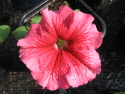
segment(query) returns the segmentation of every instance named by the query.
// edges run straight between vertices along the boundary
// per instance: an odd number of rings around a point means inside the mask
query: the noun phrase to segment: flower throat
[[[59,38],[58,39],[56,43],[56,44],[58,48],[58,49],[62,49],[66,47],[67,46],[67,42],[66,41]]]

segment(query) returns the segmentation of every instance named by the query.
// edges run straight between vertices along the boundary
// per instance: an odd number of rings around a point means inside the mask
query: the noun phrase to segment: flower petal
[[[102,32],[98,32],[97,28],[96,28],[95,24],[92,24],[89,30],[91,35],[90,34],[91,38],[88,37],[90,41],[90,42],[93,46],[95,49],[99,48],[102,43]]]
[[[92,46],[88,44],[84,44],[78,43],[79,44],[73,43],[71,44],[73,45],[69,45],[68,48],[68,49],[70,52],[72,54],[81,62],[86,66],[92,71],[95,73],[99,74],[101,70],[101,61],[99,55]],[[75,41],[78,42],[80,41]]]
[[[96,76],[96,72],[92,70],[88,69],[90,68],[88,67],[81,62],[75,57],[73,55],[66,51],[61,51],[60,54],[59,53],[53,69],[53,73],[48,83],[47,88],[51,90],[56,90],[54,89],[61,88],[66,89],[70,86],[75,87],[79,87],[77,86],[85,84],[89,81],[93,80]],[[53,83],[54,85],[52,88]]]
[[[46,89],[53,90],[57,90],[58,88],[65,89],[69,88],[70,86],[68,83],[67,79],[65,75],[58,75],[58,79],[57,77],[56,79],[57,75],[54,76],[54,73],[49,80],[48,84],[46,88]]]
[[[19,40],[17,44],[17,46],[20,46],[21,48],[25,48],[40,47],[53,46],[54,42],[55,43],[57,39],[55,36],[55,38],[50,35],[50,34],[43,30],[42,29],[40,25],[38,24],[32,24],[30,30],[29,29],[28,33],[25,38]]]
[[[88,14],[86,14],[82,12],[80,12],[78,11],[73,13],[75,14],[70,17],[70,21],[67,27],[68,27],[68,31],[71,32],[72,36],[71,34],[70,40],[75,38],[81,34],[82,33],[84,33],[89,32],[89,28],[90,28],[93,21],[94,21],[94,17],[92,15]]]
[[[47,88],[46,87],[49,81],[51,74],[50,76],[49,71],[48,71],[44,73],[42,72],[31,72],[31,74],[34,80],[35,79],[36,80],[38,84],[42,86],[43,88]]]
[[[97,50],[98,46],[99,48],[102,43],[102,32],[98,32],[98,30],[96,28],[95,24],[91,24],[89,29],[84,31],[82,32],[84,33],[82,33],[76,37],[76,38],[69,41],[68,43],[69,47],[71,43],[72,46],[75,45],[77,49],[78,44],[79,45],[83,45],[83,47],[81,48],[83,48],[87,45],[92,46],[95,50],[96,48]],[[74,37],[76,35],[75,33]]]
[[[59,88],[65,89],[69,88],[70,84],[69,86],[67,79],[65,75],[69,72],[67,72],[69,66],[68,66],[66,61],[65,63],[65,57],[63,56],[64,55],[59,53],[62,51],[59,51],[57,57],[54,56],[55,54],[53,56],[51,59],[53,61],[48,60],[51,61],[45,65],[44,64],[40,66],[43,67],[44,65],[44,68],[40,68],[40,72],[32,72],[32,75],[35,80],[37,80],[37,83],[41,85],[42,86],[44,87],[42,88],[46,88],[51,90],[55,90]]]
[[[73,10],[66,6],[61,6],[58,11],[54,11],[48,10],[48,8],[45,9],[41,11],[43,18],[41,22],[40,21],[41,27],[42,25],[44,29],[49,32],[52,36],[57,36],[58,34],[58,37],[64,39],[66,38],[64,37],[67,37],[69,33],[67,32],[65,32],[69,23],[70,17],[70,16],[74,14]],[[57,35],[55,35],[55,32],[54,34],[50,31],[55,31],[56,33]]]
[[[67,33],[67,35],[64,35],[69,37],[65,40],[72,40],[78,37],[79,38],[83,37],[82,38],[85,40],[82,40],[83,44],[91,44],[96,50],[102,43],[102,32],[100,32],[97,30],[96,25],[92,23],[94,21],[94,17],[92,15],[83,13],[81,12],[75,12],[73,16],[72,14],[70,17],[69,24],[67,24],[67,28],[66,31],[63,31]],[[76,40],[78,40],[77,38]]]
[[[46,88],[46,87],[50,81],[50,79],[52,75],[53,68],[55,64],[55,61],[57,57],[57,51],[54,52],[46,56],[46,58],[42,59],[44,58],[40,57],[41,61],[39,65],[40,67],[40,71],[36,72],[32,72],[32,75],[33,77],[37,82],[39,84],[44,88]],[[54,87],[53,86],[51,87],[50,88],[50,89]],[[54,83],[55,85],[57,84],[55,83]]]
[[[41,70],[46,68],[46,65],[47,67],[49,63],[52,62],[53,58],[54,55],[56,58],[57,49],[56,51],[54,47],[47,47],[49,48],[45,47],[47,48],[32,48],[24,49],[20,49],[20,57],[21,59],[26,65],[30,70],[34,72],[41,71]]]
[[[96,74],[96,73],[89,69],[88,67],[78,60],[78,59],[68,52],[64,52],[63,54],[65,58],[65,62],[66,60],[69,65],[70,66],[68,70],[69,70],[68,74],[66,76],[67,79],[69,84],[73,87],[79,87],[77,86],[85,84],[89,81],[90,81],[95,78]]]
[[[67,73],[68,75],[68,70],[70,66],[69,66],[68,62],[69,64],[70,62],[65,61],[65,57],[63,53],[65,52],[63,50],[59,50],[58,53],[57,59],[56,59],[54,67],[53,65],[53,70],[52,75],[48,83],[47,88],[51,90],[56,90],[58,88],[66,89],[70,87],[70,86],[67,80],[66,75]],[[51,86],[54,84],[54,87]]]

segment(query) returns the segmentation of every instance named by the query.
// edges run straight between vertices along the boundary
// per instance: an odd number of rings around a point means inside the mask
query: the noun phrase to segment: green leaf
[[[25,37],[28,31],[25,26],[21,26],[19,27],[15,30],[14,30],[12,34],[13,34],[13,37],[17,40],[18,40]]]
[[[31,24],[35,23],[39,23],[41,21],[42,17],[41,16],[38,16],[31,18]]]
[[[10,32],[10,27],[7,25],[1,25],[0,28],[0,43],[4,41],[8,36]]]
[[[31,25],[31,24],[38,23],[41,21],[42,17],[41,16],[37,16],[32,18],[31,19],[31,23],[27,23],[26,26],[27,30],[29,30]]]
[[[75,9],[74,12],[79,11],[81,10],[79,9]]]
[[[119,93],[114,93],[117,94],[125,94],[125,92],[117,92]]]

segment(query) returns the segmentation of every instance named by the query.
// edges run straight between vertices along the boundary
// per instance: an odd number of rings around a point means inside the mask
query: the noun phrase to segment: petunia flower
[[[55,90],[59,88],[66,89],[70,87],[70,86],[74,87],[78,87],[78,86],[87,84],[89,82],[87,81],[92,81],[101,70],[101,63],[99,55],[96,51],[95,49],[96,49],[101,46],[102,40],[102,33],[98,31],[95,24],[93,24],[94,18],[92,15],[83,13],[79,11],[75,12],[71,9],[70,8],[65,6],[61,6],[58,11],[52,11],[47,8],[41,11],[42,15],[42,19],[40,23],[38,24],[32,24],[30,29],[28,33],[25,38],[19,40],[17,44],[20,48],[20,57],[21,59],[31,71],[32,76],[37,82],[40,85],[44,88],[51,90]]]

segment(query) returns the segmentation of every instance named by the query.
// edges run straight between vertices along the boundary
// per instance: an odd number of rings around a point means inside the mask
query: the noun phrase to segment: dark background
[[[96,50],[99,52],[102,62],[102,71],[94,80],[90,82],[86,85],[81,86],[77,88],[70,88],[66,90],[62,90],[60,89],[55,91],[43,90],[42,90],[40,86],[36,84],[34,80],[32,78],[29,71],[26,67],[20,60],[18,56],[19,55],[18,50],[20,49],[16,46],[17,40],[16,42],[10,33],[9,37],[1,44],[0,45],[0,66],[5,69],[9,76],[9,79],[4,79],[5,77],[4,78],[3,76],[3,81],[8,82],[8,83],[0,85],[0,88],[2,88],[2,90],[0,90],[0,94],[52,94],[113,94],[117,92],[125,92],[125,34],[124,36],[125,28],[125,0],[84,0],[93,10],[97,12],[97,13],[105,22],[107,26],[106,36],[104,37],[102,46],[98,49]],[[10,26],[11,28],[11,32],[16,28],[18,27],[18,23],[21,16],[29,9],[41,2],[43,0],[0,0],[0,25],[6,24]]]

